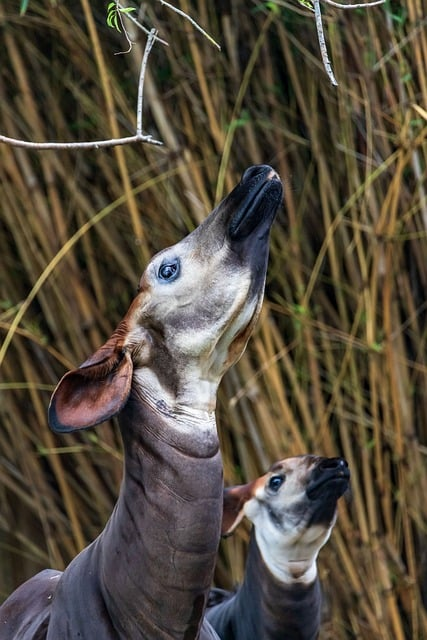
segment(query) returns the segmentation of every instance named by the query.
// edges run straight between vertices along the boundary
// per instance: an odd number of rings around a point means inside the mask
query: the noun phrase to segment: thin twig
[[[129,53],[132,49],[133,43],[129,36],[129,35],[124,24],[123,17],[127,13],[123,13],[120,9],[121,7],[120,3],[116,0],[116,2],[117,14],[120,21],[121,26],[123,30],[124,35],[128,44],[128,48],[126,51],[116,52],[115,55],[121,55]]]
[[[337,2],[334,0],[309,0],[313,6],[312,8],[308,2],[300,2],[304,7],[314,12],[315,15],[316,27],[323,65],[332,85],[339,86],[334,75],[327,51],[324,34],[320,3],[322,3],[341,9],[354,9],[367,8],[383,4],[387,1],[385,0],[369,0],[366,2],[345,4]],[[277,4],[288,7],[288,3],[278,0]]]
[[[320,0],[313,0],[317,34],[322,59],[325,70],[333,86],[339,86],[335,78],[329,59],[325,42],[320,4]]]
[[[215,41],[213,37],[204,30],[193,18],[183,11],[172,5],[164,0],[159,0],[161,4],[172,10],[189,21],[195,28],[199,31],[215,46],[221,51],[221,46]]]
[[[148,36],[150,33],[149,29],[143,26],[139,20],[129,13],[127,13],[123,15],[127,19],[131,21],[134,25],[140,29]],[[155,40],[160,43],[166,46],[169,46],[168,42],[160,38],[156,35]],[[126,8],[119,2],[117,2],[117,7],[120,9]]]
[[[84,149],[96,149],[108,147],[120,146],[140,142],[159,146],[164,143],[155,139],[150,135],[139,135],[135,135],[121,138],[104,140],[79,142],[33,142],[17,139],[2,135],[0,135],[0,143],[4,143],[13,146],[36,150],[43,150]]]
[[[386,0],[375,0],[367,2],[352,4],[344,4],[336,2],[333,0],[322,0],[323,3],[330,5],[337,8],[344,9],[354,9],[371,7],[386,3]]]
[[[142,136],[142,121],[143,99],[143,88],[146,69],[149,55],[156,39],[157,30],[153,28],[149,33],[145,47],[140,71],[138,87],[137,110],[137,115],[136,136]]]

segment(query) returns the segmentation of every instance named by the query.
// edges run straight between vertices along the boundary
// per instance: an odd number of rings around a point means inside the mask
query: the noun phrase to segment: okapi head
[[[209,596],[206,618],[222,640],[317,640],[321,622],[322,598],[316,560],[319,551],[328,539],[336,518],[337,501],[348,487],[349,475],[347,464],[342,458],[325,458],[307,455],[282,460],[274,464],[267,473],[251,483],[224,490],[223,535],[231,534],[245,514],[253,524],[246,560],[244,580],[235,593],[213,588]]]
[[[316,576],[316,559],[319,551],[329,538],[336,519],[337,501],[349,487],[350,473],[346,461],[342,458],[328,458],[311,455],[303,455],[276,462],[265,475],[247,484],[230,488],[224,490],[224,508],[222,530],[223,535],[230,535],[245,515],[253,523],[255,539],[264,562],[272,574],[282,582],[291,582],[295,581],[312,582]]]
[[[107,342],[78,368],[63,377],[52,398],[49,410],[49,421],[53,431],[64,432],[93,426],[119,413],[127,401],[132,388],[154,411],[188,421],[193,413],[214,411],[217,386],[225,371],[241,356],[259,313],[263,297],[269,247],[269,232],[278,207],[282,199],[282,185],[275,171],[265,164],[249,168],[233,191],[220,203],[203,223],[180,242],[158,253],[147,266],[141,278],[137,295],[123,319]]]

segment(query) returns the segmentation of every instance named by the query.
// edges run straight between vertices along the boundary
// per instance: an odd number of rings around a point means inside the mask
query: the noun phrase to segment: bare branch
[[[331,6],[342,9],[354,9],[371,7],[383,4],[387,1],[385,0],[375,0],[361,3],[351,4],[344,4],[336,2],[333,0],[322,0],[322,2]]]
[[[138,87],[137,110],[137,117],[136,136],[142,136],[142,121],[143,99],[143,90],[144,80],[148,58],[154,43],[156,39],[157,31],[154,29],[152,29],[149,34],[146,44],[141,65]]]
[[[132,144],[138,142],[160,146],[164,143],[155,139],[150,135],[134,135],[121,138],[104,140],[79,142],[32,142],[8,137],[0,134],[0,143],[4,143],[12,146],[36,150],[49,150],[78,149],[95,149]]]
[[[105,140],[78,142],[31,142],[0,135],[0,142],[12,146],[36,150],[55,150],[96,149],[138,143],[144,143],[158,146],[164,144],[160,141],[155,139],[150,135],[142,135],[143,90],[144,79],[149,55],[155,41],[159,41],[167,46],[167,42],[157,37],[157,32],[154,28],[149,32],[143,25],[128,12],[124,12],[126,8],[117,0],[116,5],[119,19],[129,46],[130,51],[132,44],[123,23],[124,16],[148,35],[141,66],[138,85],[136,123],[136,135]],[[164,0],[160,0],[161,4],[174,11],[186,19],[212,43],[220,50],[220,45],[187,14]]]
[[[322,18],[320,6],[320,0],[313,0],[317,34],[322,59],[325,70],[333,86],[339,86],[336,80],[330,63],[326,46],[323,28]]]
[[[219,44],[192,18],[188,14],[174,6],[164,0],[159,0],[161,4],[165,6],[178,14],[186,19],[200,32],[215,46],[220,50],[222,49]]]
[[[142,135],[143,88],[145,75],[149,55],[153,45],[156,40],[157,31],[153,28],[149,33],[144,52],[139,76],[136,115],[137,121],[135,135],[105,140],[77,142],[31,142],[13,138],[0,134],[0,142],[12,146],[41,151],[46,150],[56,150],[97,149],[109,147],[120,146],[137,143],[142,143],[160,146],[164,143],[155,139],[150,135]]]
[[[387,1],[385,0],[367,0],[366,2],[348,3],[337,2],[334,0],[297,0],[301,6],[313,12],[315,15],[316,28],[321,55],[324,68],[333,86],[339,86],[334,75],[329,59],[325,41],[322,18],[320,5],[323,3],[332,7],[342,9],[353,9],[368,8],[383,4]],[[286,0],[276,0],[277,4],[284,7],[289,8],[296,12],[295,7],[291,7]]]

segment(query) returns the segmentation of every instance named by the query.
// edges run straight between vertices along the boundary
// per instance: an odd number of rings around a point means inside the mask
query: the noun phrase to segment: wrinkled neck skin
[[[221,517],[222,465],[219,450],[214,415],[205,413],[204,420],[176,424],[175,418],[155,413],[133,392],[120,421],[125,450],[125,474],[119,500],[104,537],[101,564],[103,575],[102,589],[105,602],[114,619],[122,621],[122,628],[117,629],[122,638],[196,638],[213,574],[218,544]],[[149,635],[144,635],[148,622],[151,628]],[[109,535],[110,528],[114,528],[114,535]],[[139,420],[144,420],[144,425],[138,425]],[[123,542],[118,548],[118,540]]]
[[[267,567],[261,556],[253,531],[252,531],[247,560],[244,581],[236,594],[229,600],[219,604],[208,611],[207,618],[222,640],[317,640],[320,624],[321,602],[320,586],[317,571],[313,571],[311,563],[298,566],[298,576],[304,575],[311,580],[299,582],[289,566],[290,583],[284,582],[276,578]],[[299,574],[304,570],[310,574]]]
[[[125,470],[119,497],[111,517],[99,538],[76,558],[64,574],[55,609],[59,613],[51,622],[49,640],[67,637],[138,640],[185,640],[213,637],[199,632],[207,595],[211,584],[220,534],[223,483],[222,467],[214,413],[217,382],[200,383],[202,402],[192,411],[184,410],[179,401],[181,392],[176,394],[176,400],[160,398],[155,382],[144,379],[144,370],[136,370],[131,395],[119,417],[124,446]],[[84,613],[82,620],[77,620],[76,609],[67,612],[67,589],[73,590],[73,597],[80,598]],[[88,609],[96,606],[93,617],[104,621],[105,626],[100,637],[98,626],[93,636]],[[73,583],[73,565],[83,571],[84,579]],[[65,621],[69,618],[74,635],[67,636]],[[181,393],[189,393],[191,384],[187,380]]]

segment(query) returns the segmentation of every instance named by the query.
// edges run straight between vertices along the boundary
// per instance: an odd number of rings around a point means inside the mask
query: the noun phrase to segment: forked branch
[[[167,45],[168,43],[158,37],[156,29],[147,30],[131,13],[132,9],[123,6],[119,0],[115,0],[115,7],[111,6],[112,19],[115,27],[120,32],[119,23],[123,29],[130,50],[132,43],[123,24],[123,19],[127,18],[148,35],[140,70],[138,86],[136,116],[136,131],[134,135],[118,138],[103,140],[76,142],[34,142],[10,137],[0,134],[0,142],[12,146],[35,150],[97,149],[132,144],[139,142],[154,145],[162,145],[162,142],[148,135],[142,133],[143,92],[145,73],[149,55],[155,40]],[[220,50],[219,44],[193,19],[187,14],[164,0],[159,0],[161,4],[177,13],[186,19],[214,45]],[[29,1],[22,0],[21,5],[21,14],[25,13]]]
[[[310,0],[312,3],[315,16],[316,29],[323,65],[331,83],[334,86],[338,86],[329,58],[325,41],[320,3],[321,1],[331,6],[343,9],[350,9],[365,8],[383,4],[386,0],[374,0],[362,3],[348,4],[339,3],[332,0]],[[300,0],[301,4],[307,7],[309,4]]]
[[[131,144],[140,142],[155,145],[163,145],[161,141],[157,140],[150,135],[142,134],[143,89],[145,74],[149,55],[153,45],[157,37],[157,31],[153,28],[149,33],[146,43],[139,76],[137,106],[136,112],[137,116],[136,133],[131,136],[94,141],[72,142],[33,142],[9,137],[4,135],[0,135],[0,143],[4,143],[12,146],[36,150],[52,150],[75,149],[96,149]]]

